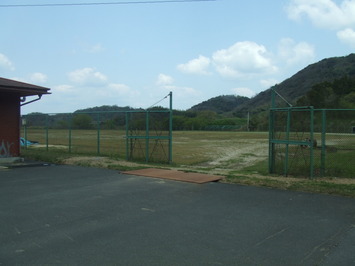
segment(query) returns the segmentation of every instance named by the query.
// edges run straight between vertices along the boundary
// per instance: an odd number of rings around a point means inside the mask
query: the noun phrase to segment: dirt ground
[[[196,132],[174,132],[173,153],[173,161],[177,164],[169,165],[157,165],[132,162],[120,159],[114,159],[102,156],[79,156],[68,158],[63,161],[64,164],[74,165],[89,166],[122,170],[137,169],[147,167],[158,167],[162,168],[204,173],[225,176],[237,176],[250,177],[250,179],[269,180],[279,181],[286,184],[291,184],[295,182],[305,181],[307,179],[278,176],[262,175],[256,172],[248,173],[242,170],[246,167],[254,165],[259,162],[267,160],[268,156],[268,137],[267,133],[263,133],[245,132],[241,133],[229,132],[210,132],[206,133]],[[316,180],[339,184],[355,184],[355,179],[335,178],[322,178]],[[49,145],[49,147],[62,148],[69,148],[64,145]],[[46,147],[43,145],[36,145],[37,148]],[[225,178],[226,183],[228,178]]]
[[[218,149],[214,154],[211,161],[207,162],[205,166],[213,166],[218,168],[218,172],[225,168],[225,171],[239,170],[247,166],[249,166],[266,159],[268,155],[268,144],[261,142],[257,142],[256,143],[254,139],[252,143],[251,141],[240,142],[237,148],[235,147],[230,147]]]
[[[255,148],[254,153],[250,153],[250,149],[247,150],[248,154],[244,148],[237,151],[233,150],[229,153],[225,150],[224,156],[219,157],[214,160],[199,165],[174,167],[167,165],[162,168],[184,171],[189,171],[205,173],[226,176],[231,172],[236,172],[237,170],[261,160],[264,160],[267,156],[264,151],[266,150],[261,147]],[[63,161],[64,164],[73,165],[89,166],[103,168],[109,168],[118,169],[122,167],[137,168],[152,167],[151,164],[138,163],[117,159],[113,159],[105,157],[99,157],[79,156],[68,158]],[[304,181],[304,179],[280,176],[266,176],[255,173],[255,174],[243,174],[243,176],[248,176],[252,178],[273,180],[285,182],[287,184]],[[355,179],[337,178],[322,178],[321,181],[337,184],[355,184]],[[225,178],[221,181],[227,182]],[[240,156],[239,160],[234,160]]]

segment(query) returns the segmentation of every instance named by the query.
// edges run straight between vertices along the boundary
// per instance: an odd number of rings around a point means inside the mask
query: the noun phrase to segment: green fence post
[[[274,145],[276,145],[272,142],[274,138],[274,112],[271,108],[269,114],[269,174],[273,174],[274,172]]]
[[[172,163],[173,161],[173,104],[173,96],[171,91],[170,94],[170,117],[169,134],[169,163]]]
[[[72,151],[72,114],[70,114],[69,117],[69,141],[68,139],[69,143],[68,142],[69,147],[68,147],[69,149],[69,153],[73,152]]]
[[[322,125],[321,140],[322,144],[321,151],[321,177],[324,177],[325,175],[325,169],[326,151],[326,111],[324,108],[322,111]]]
[[[46,130],[46,151],[50,150],[49,149],[49,147],[48,140],[49,142],[48,130],[48,126],[49,128],[48,123],[49,123],[48,119],[49,115],[47,115],[46,118],[46,128],[45,126]]]
[[[285,154],[284,171],[284,175],[287,176],[288,174],[288,169],[289,151],[289,137],[290,133],[291,117],[291,110],[292,109],[288,108],[287,114],[287,118],[286,135],[286,142],[287,140]]]
[[[128,136],[129,132],[129,112],[126,112],[125,114],[126,126],[125,124],[126,130],[126,159],[128,162],[129,158],[129,134]]]
[[[275,92],[272,88],[271,90],[271,108],[269,114],[269,172],[270,174],[274,173],[274,165],[275,161],[274,154],[275,144],[273,143],[274,137],[274,118],[275,116],[273,108],[275,108]]]
[[[146,162],[149,162],[149,112],[147,109],[146,114],[146,139],[145,137],[146,141]]]
[[[310,106],[310,141],[311,139],[310,147],[310,178],[313,179],[314,177],[314,110],[313,106]]]
[[[100,155],[100,113],[98,113],[97,116],[97,155]]]

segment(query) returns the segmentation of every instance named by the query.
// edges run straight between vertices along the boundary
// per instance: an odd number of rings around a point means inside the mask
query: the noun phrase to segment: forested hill
[[[355,54],[351,54],[343,57],[336,57],[325,59],[310,65],[279,84],[272,87],[274,89],[282,95],[289,103],[295,104],[297,100],[308,93],[312,88],[314,86],[320,83],[327,82],[332,82],[337,79],[345,77],[351,78],[355,78]],[[256,112],[268,109],[271,101],[271,88],[260,93],[248,101],[238,106],[235,111],[244,111],[248,110]]]
[[[249,101],[250,99],[246,97],[230,95],[224,95],[216,97],[215,97],[196,105],[192,107],[191,107],[189,111],[206,111],[206,110],[215,112],[218,114],[229,112],[236,108],[240,105],[244,103]]]
[[[344,78],[337,79],[332,82],[325,82],[319,83],[313,86],[311,90],[306,93],[306,94],[297,100],[296,106],[312,106],[319,109],[323,108],[336,109],[355,109],[355,77],[342,77]]]
[[[88,113],[93,112],[123,112],[127,111],[138,110],[128,106],[124,107],[120,107],[115,105],[110,106],[108,105],[103,105],[103,106],[87,108],[85,109],[76,110],[75,113],[86,112]],[[138,109],[141,110],[143,109]]]

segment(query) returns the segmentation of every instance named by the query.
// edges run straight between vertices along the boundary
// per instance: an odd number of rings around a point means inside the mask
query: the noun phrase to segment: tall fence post
[[[284,171],[284,175],[286,176],[288,175],[289,155],[289,147],[290,135],[291,117],[291,110],[292,109],[288,108],[287,113],[287,122],[286,131],[286,142],[287,140],[285,154]]]
[[[173,163],[172,162],[172,139],[173,121],[173,110],[172,101],[173,103],[172,97],[172,93],[171,91],[169,95],[170,97],[170,102],[169,106],[170,111],[169,116],[169,164]]]
[[[49,123],[48,119],[49,115],[47,113],[46,118],[46,127],[45,125],[46,133],[46,151],[50,150],[49,149],[49,136],[48,132],[49,128],[48,122]]]
[[[68,143],[69,153],[73,152],[72,151],[72,116],[74,115],[70,114],[69,119],[69,138],[68,142],[70,143]]]
[[[126,127],[126,159],[128,162],[129,158],[129,134],[128,136],[129,132],[129,112],[127,112],[125,113]]]
[[[310,148],[310,178],[313,179],[314,177],[314,110],[313,106],[310,106],[310,141],[311,139]]]
[[[145,149],[146,157],[146,162],[149,162],[149,140],[150,142],[149,136],[150,132],[149,134],[149,125],[150,127],[149,120],[149,110],[147,110],[146,113],[146,139],[145,137],[146,145],[146,151]]]
[[[274,139],[274,127],[275,113],[273,109],[274,107],[275,109],[275,100],[276,94],[274,90],[272,88],[271,90],[271,108],[269,112],[269,173],[274,173],[275,169],[274,170],[275,157],[274,159],[275,154],[274,152],[275,148],[275,144],[271,141]]]
[[[322,112],[322,125],[321,140],[322,144],[321,151],[321,173],[320,171],[321,177],[324,177],[325,175],[325,169],[326,151],[326,110],[324,109],[320,112]]]
[[[100,155],[100,113],[98,113],[97,116],[97,155]]]
[[[275,145],[272,141],[274,138],[274,111],[271,109],[270,108],[269,115],[269,174],[273,174],[274,172],[274,164],[275,160],[274,155],[274,149]]]

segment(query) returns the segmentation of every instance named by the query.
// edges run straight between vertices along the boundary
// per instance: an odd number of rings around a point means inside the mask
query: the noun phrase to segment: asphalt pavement
[[[25,167],[0,170],[0,265],[355,265],[355,199],[342,197],[218,183],[196,184],[122,174],[113,170],[57,165]]]

